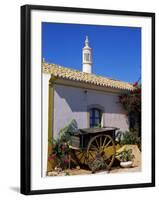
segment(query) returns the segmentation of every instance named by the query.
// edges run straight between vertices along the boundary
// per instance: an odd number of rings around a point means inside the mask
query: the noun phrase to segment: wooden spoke
[[[115,145],[114,141],[110,135],[102,134],[98,134],[100,135],[95,136],[92,138],[90,140],[88,144],[87,151],[87,163],[92,163],[96,161],[96,159],[100,159],[100,156],[102,160],[104,160],[106,167],[109,170],[111,167],[114,161],[115,157]]]
[[[95,163],[104,162],[106,168],[108,171],[111,167],[114,161],[115,157],[115,145],[114,141],[110,135],[104,134],[100,134],[95,136],[90,139],[86,149],[74,149],[74,154],[77,161],[79,165],[81,164],[88,165],[88,168],[89,166],[91,170],[93,170],[92,166],[95,166]],[[101,162],[100,160],[101,158]]]
[[[98,143],[97,138],[95,138],[95,141],[99,150],[100,147]]]
[[[100,148],[102,145],[102,134],[100,137]]]
[[[91,150],[97,150],[98,152],[98,148],[94,145],[92,143]]]
[[[81,153],[81,157],[79,158],[80,162],[84,156],[84,153]]]
[[[79,150],[81,151],[75,150],[74,149],[74,154],[77,161],[79,165],[82,164],[86,164],[86,159],[87,161],[86,156],[87,158],[87,152],[84,150]]]
[[[84,158],[83,164],[87,164],[87,154]]]
[[[105,137],[103,142],[102,149],[104,147],[107,139],[107,137]]]
[[[94,157],[92,153],[91,152],[90,150],[88,153],[88,157],[89,155],[93,158],[91,159],[94,159]]]
[[[81,153],[81,151],[77,151],[76,149],[76,155],[80,155]]]
[[[109,146],[108,145],[113,141],[109,140],[107,144],[106,143],[105,148]]]

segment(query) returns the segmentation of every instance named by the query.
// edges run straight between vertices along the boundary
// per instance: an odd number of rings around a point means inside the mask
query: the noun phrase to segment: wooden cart
[[[71,135],[71,143],[70,147],[73,151],[76,159],[79,165],[85,165],[90,166],[90,163],[92,163],[97,159],[100,157],[102,158],[106,165],[106,168],[109,170],[114,162],[116,150],[115,143],[115,131],[119,128],[109,127],[106,127],[102,128],[92,128],[80,129],[76,132]]]

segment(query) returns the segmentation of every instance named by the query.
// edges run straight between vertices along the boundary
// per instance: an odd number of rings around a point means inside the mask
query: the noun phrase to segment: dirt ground
[[[69,169],[71,170],[66,170],[62,172],[58,173],[55,171],[50,172],[49,171],[48,176],[60,176],[75,175],[86,175],[91,174],[93,173],[89,170],[83,169]],[[119,167],[115,167],[113,168],[109,171],[104,170],[98,171],[94,174],[101,174],[116,173],[137,172],[141,171],[141,167],[139,165],[139,167],[123,168]]]
[[[139,172],[141,171],[141,153],[136,145],[125,145],[124,149],[132,149],[133,154],[135,155],[135,159],[134,159],[132,167],[128,168],[121,168],[119,164],[119,163],[112,167],[110,171],[104,170],[98,171],[94,174],[101,174],[116,173]],[[82,169],[78,166],[77,168],[73,169],[68,169],[64,171],[59,172],[55,171],[48,172],[48,176],[59,176],[76,175],[85,175],[92,174],[92,172],[90,170],[86,169]]]

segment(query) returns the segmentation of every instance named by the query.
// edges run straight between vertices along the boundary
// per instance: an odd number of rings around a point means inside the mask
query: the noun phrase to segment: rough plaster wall
[[[124,113],[124,111],[121,106],[118,102],[118,95],[116,94],[109,93],[91,90],[88,90],[79,88],[71,87],[60,85],[55,85],[54,102],[54,134],[55,138],[57,136],[60,129],[64,127],[73,119],[77,121],[79,129],[80,128],[87,128],[88,126],[88,119],[87,110],[89,106],[94,105],[98,105],[102,107],[103,107],[104,111],[103,118],[104,123],[103,121],[104,126],[111,126],[121,128],[119,129],[123,131],[128,130],[128,123],[127,118]]]

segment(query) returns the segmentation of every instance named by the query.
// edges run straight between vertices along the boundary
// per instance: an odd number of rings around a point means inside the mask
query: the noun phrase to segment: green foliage
[[[138,138],[138,133],[136,132],[127,132],[129,131],[125,132],[123,135],[123,139],[122,137],[121,143],[122,145],[127,144],[137,144],[141,143],[140,138],[139,136]]]
[[[131,113],[141,113],[141,85],[136,85],[136,88],[132,91],[131,91],[128,93],[123,94],[119,96],[119,101],[123,106],[128,113],[128,114]]]
[[[70,134],[76,131],[77,129],[77,124],[76,120],[73,119],[67,126],[60,130],[59,134],[59,138],[55,140],[54,138],[53,143],[53,147],[51,155],[49,155],[49,159],[51,160],[55,160],[55,161],[57,164],[57,166],[63,169],[67,169],[69,167],[71,158],[71,149],[69,148],[70,138]],[[51,142],[53,141],[48,141]]]
[[[49,155],[53,158],[51,159],[54,159],[57,164],[57,166],[63,168],[61,169],[65,169],[68,168],[70,160],[70,149],[68,143],[60,140],[61,139],[56,139],[58,140],[54,140],[53,143],[53,150],[51,155]]]
[[[92,173],[96,172],[98,170],[102,169],[106,169],[106,164],[103,158],[99,153],[99,155],[97,154],[96,158],[94,159],[96,160],[94,160],[89,163],[88,164],[89,167],[92,171]]]
[[[127,132],[122,133],[124,132],[119,132],[118,135],[118,139],[120,144],[122,145],[131,144],[136,145],[134,144],[138,145],[139,149],[141,149],[141,140],[139,136],[138,138],[138,133],[134,131],[130,132],[132,131],[125,131]]]
[[[123,94],[119,96],[119,101],[122,105],[123,107],[126,111],[126,115],[129,116],[130,128],[134,129],[135,130],[139,130],[139,134],[141,131],[141,85],[137,85],[139,84],[137,83],[134,84],[135,89],[134,90]]]
[[[60,140],[64,141],[69,142],[70,140],[71,133],[75,133],[73,132],[77,131],[78,127],[77,123],[75,119],[73,119],[67,126],[60,130],[59,134],[60,136]]]
[[[130,150],[125,150],[118,154],[118,156],[121,162],[123,162],[132,161],[135,157],[132,153],[132,149],[128,149]]]
[[[101,123],[97,124],[99,125],[94,126],[94,128],[101,128]]]

